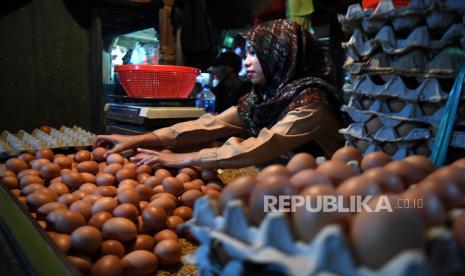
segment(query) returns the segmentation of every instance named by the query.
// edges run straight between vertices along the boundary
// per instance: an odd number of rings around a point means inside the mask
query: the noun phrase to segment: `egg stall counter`
[[[180,231],[178,226],[192,218],[192,208],[196,200],[204,195],[218,198],[224,185],[215,172],[197,167],[173,169],[131,163],[124,155],[112,154],[105,158],[106,149],[99,147],[92,150],[79,150],[69,154],[57,153],[45,147],[32,153],[26,152],[6,160],[5,164],[0,164],[0,184],[2,188],[2,207],[0,211],[3,222],[8,223],[7,228],[13,235],[13,242],[20,245],[10,247],[19,249],[20,256],[26,255],[29,262],[41,264],[40,259],[47,255],[40,250],[47,250],[51,260],[59,263],[50,266],[59,272],[37,274],[49,275],[72,274],[78,271],[85,275],[116,275],[127,274],[150,275],[166,275],[176,273],[191,275],[196,273],[196,267],[182,262],[182,257],[197,250],[197,240],[187,231]],[[17,232],[28,235],[26,238],[16,235]],[[35,266],[32,271],[42,271]]]

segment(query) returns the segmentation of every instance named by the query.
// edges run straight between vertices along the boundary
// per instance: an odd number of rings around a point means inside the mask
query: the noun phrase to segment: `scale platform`
[[[206,111],[195,107],[195,99],[190,98],[182,99],[165,99],[133,98],[117,96],[114,100],[115,102],[106,104],[104,110],[105,124],[107,133],[133,134],[142,133],[163,127],[169,126],[176,123],[195,119],[203,115]]]

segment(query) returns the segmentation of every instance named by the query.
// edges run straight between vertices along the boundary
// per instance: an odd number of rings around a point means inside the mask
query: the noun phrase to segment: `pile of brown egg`
[[[126,274],[148,275],[156,271],[159,265],[164,266],[180,264],[181,252],[178,235],[191,239],[189,233],[179,233],[176,226],[192,218],[192,208],[196,199],[204,195],[219,197],[223,185],[214,172],[198,167],[188,167],[180,169],[163,168],[159,166],[137,165],[119,154],[111,154],[104,158],[107,152],[105,148],[98,147],[91,152],[87,150],[81,150],[74,154],[55,154],[49,149],[40,149],[33,154],[24,153],[17,157],[7,160],[0,172],[0,183],[6,186],[28,209],[37,221],[46,231],[58,247],[81,272],[92,275],[121,275]]]
[[[297,207],[295,212],[289,212],[289,223],[296,240],[310,242],[324,226],[331,224],[339,224],[344,231],[357,263],[372,269],[379,269],[400,252],[411,249],[426,250],[430,230],[437,226],[447,227],[453,234],[456,242],[465,257],[465,197],[465,159],[461,159],[448,166],[436,169],[425,156],[410,156],[400,161],[393,161],[390,156],[382,152],[373,152],[363,157],[357,148],[345,147],[335,152],[331,159],[318,165],[314,157],[305,153],[296,154],[286,166],[277,164],[266,167],[255,177],[246,176],[238,178],[227,185],[221,194],[219,203],[222,209],[231,199],[241,199],[247,207],[249,222],[257,227],[266,215],[264,211],[264,195],[301,195],[309,199],[313,209],[317,197],[327,195],[334,196],[346,208],[351,196],[371,197],[367,204],[372,209],[378,205],[382,194],[388,200],[393,211],[383,209],[378,212],[370,212],[363,208],[349,212],[311,212],[305,205]],[[350,166],[352,159],[358,162],[359,166]]]

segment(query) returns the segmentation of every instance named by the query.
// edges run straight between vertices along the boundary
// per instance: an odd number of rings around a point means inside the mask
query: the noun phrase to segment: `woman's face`
[[[246,50],[246,58],[244,62],[244,65],[247,69],[247,76],[253,84],[262,86],[266,84],[266,80],[262,70],[261,66],[254,49],[252,47],[249,43],[250,42],[246,42],[245,48]]]

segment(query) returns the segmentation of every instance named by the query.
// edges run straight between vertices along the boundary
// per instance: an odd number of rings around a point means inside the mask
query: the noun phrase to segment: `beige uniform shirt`
[[[340,126],[328,106],[314,105],[301,107],[291,111],[271,128],[263,128],[257,137],[252,137],[245,139],[231,136],[239,136],[246,133],[236,108],[232,107],[218,115],[206,114],[196,120],[179,123],[169,127],[153,131],[163,146],[170,147],[180,147],[214,140],[227,137],[231,137],[220,147],[200,149],[200,159],[204,167],[211,168],[238,168],[256,164],[273,159],[296,148],[301,145],[313,140],[323,149],[328,156],[344,145],[344,138],[338,131]]]

